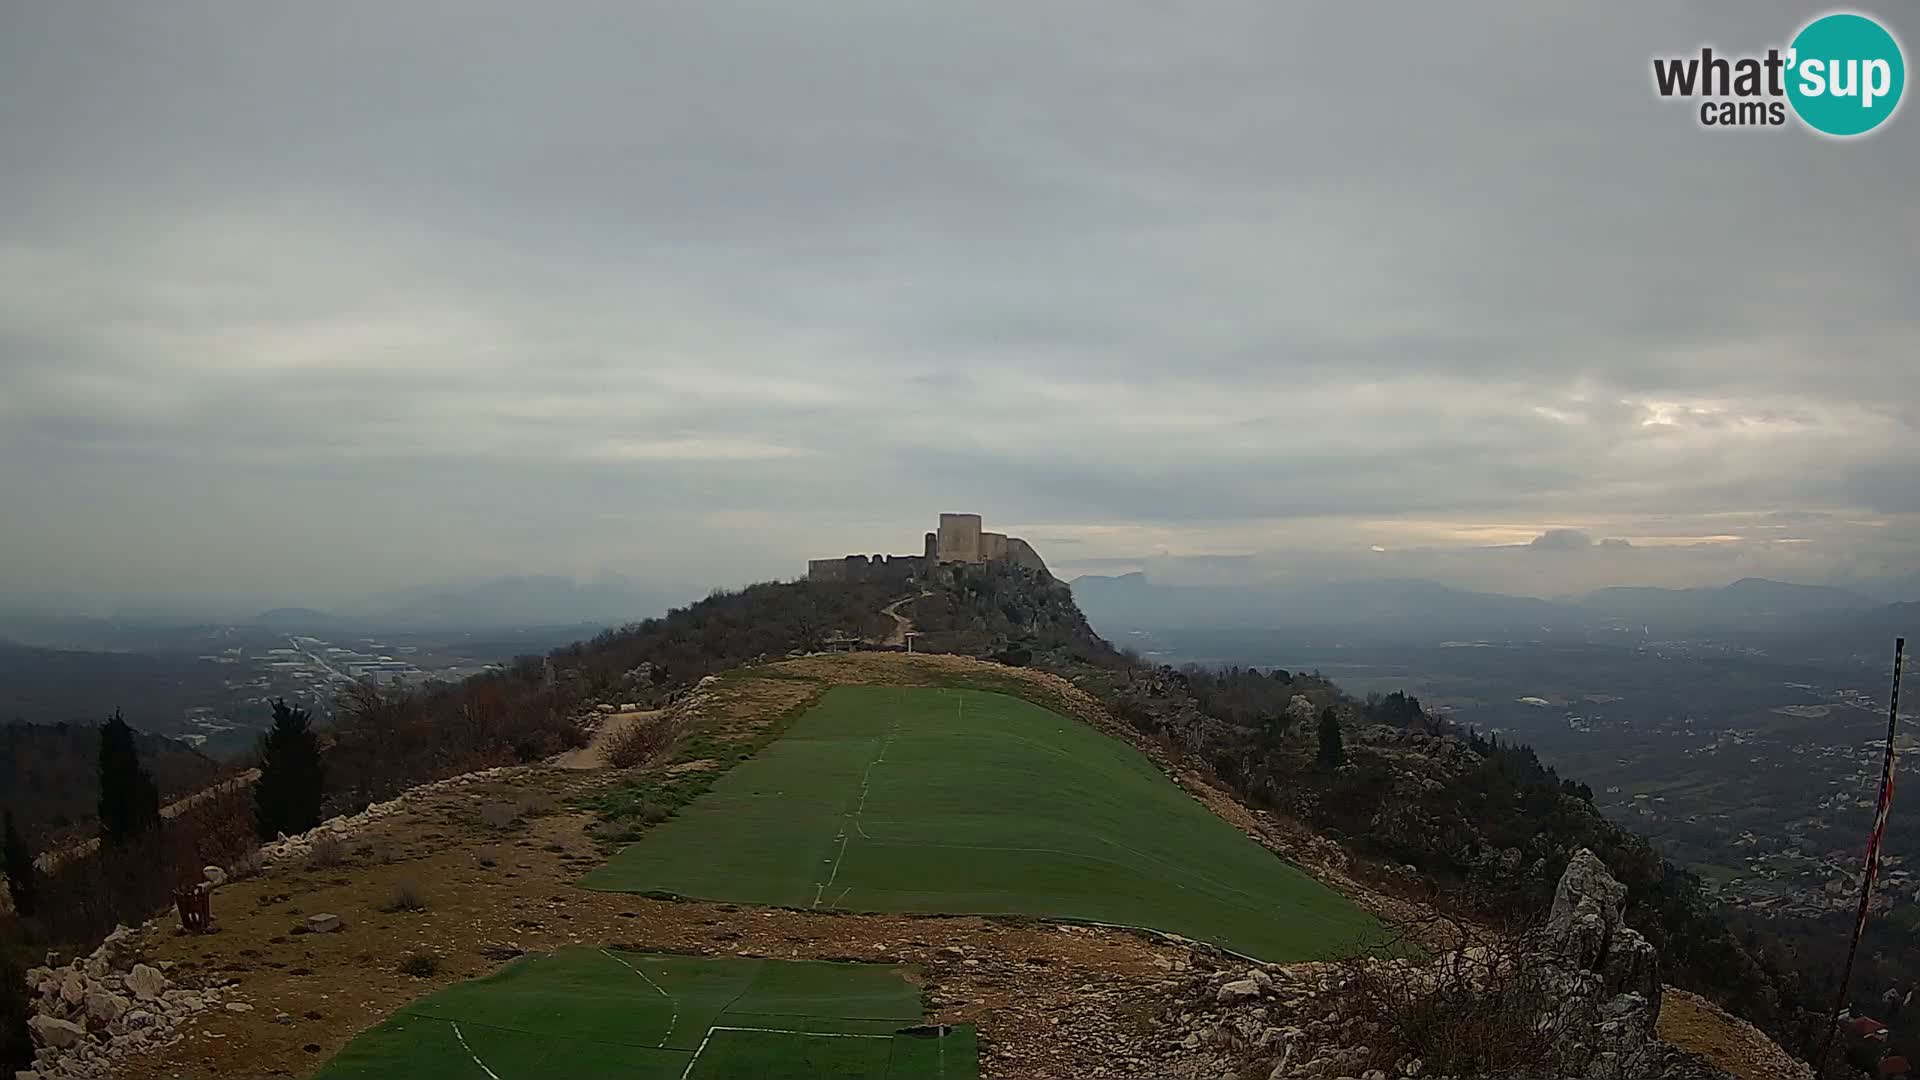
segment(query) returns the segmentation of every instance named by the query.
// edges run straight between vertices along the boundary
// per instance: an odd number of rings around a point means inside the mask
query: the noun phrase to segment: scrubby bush
[[[1584,1075],[1589,1051],[1575,1035],[1592,1030],[1601,1020],[1593,1002],[1564,1002],[1540,962],[1553,945],[1538,929],[1524,928],[1496,934],[1471,932],[1461,923],[1440,916],[1393,926],[1394,942],[1386,952],[1415,953],[1422,942],[1447,946],[1435,962],[1385,961],[1357,954],[1338,963],[1337,1012],[1370,1050],[1370,1062],[1397,1075],[1399,1063],[1418,1058],[1428,1074],[1483,1077],[1495,1080]]]
[[[402,957],[397,966],[398,970],[403,974],[419,978],[431,977],[439,971],[439,958],[433,954],[419,951],[410,951]]]
[[[634,768],[651,761],[670,746],[678,730],[678,725],[666,719],[633,721],[606,741],[605,748],[608,763],[615,768]]]

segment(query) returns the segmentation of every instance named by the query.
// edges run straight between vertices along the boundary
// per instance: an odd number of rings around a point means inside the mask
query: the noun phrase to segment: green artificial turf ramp
[[[976,914],[1016,913],[1148,927],[1204,940],[1265,960],[1281,962],[1320,956],[1379,938],[1378,924],[1352,904],[1265,850],[1168,781],[1140,752],[1089,727],[1017,698],[965,689],[836,687],[771,745],[723,775],[709,791],[583,879],[588,888],[820,909]]]
[[[942,1076],[970,1080],[977,1076],[977,1053],[972,1029],[954,1027],[942,1037],[927,1037],[918,990],[900,966],[670,955],[574,946],[551,955],[524,958],[485,978],[449,987],[413,1003],[348,1044],[320,1073],[322,1080],[401,1077],[516,1080],[523,1077],[618,1076],[641,1080],[694,1080],[701,1077],[866,1077],[889,1080]]]

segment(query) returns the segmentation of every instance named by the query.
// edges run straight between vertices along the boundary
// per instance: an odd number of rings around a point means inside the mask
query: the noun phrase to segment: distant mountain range
[[[1607,616],[1633,621],[1677,620],[1713,624],[1731,620],[1770,619],[1864,609],[1875,606],[1875,602],[1858,593],[1838,588],[1787,583],[1749,576],[1722,587],[1675,589],[1640,587],[1603,588],[1575,599],[1579,606]]]
[[[1313,643],[1413,644],[1458,640],[1534,641],[1631,633],[1638,639],[1710,638],[1809,655],[1840,657],[1885,650],[1896,633],[1920,632],[1920,603],[1885,604],[1850,590],[1747,578],[1719,587],[1678,589],[1619,587],[1554,600],[1463,590],[1419,580],[1234,587],[1159,585],[1136,573],[1119,576],[1083,576],[1071,582],[1076,600],[1098,630],[1112,637],[1131,630],[1242,629],[1288,632]]]

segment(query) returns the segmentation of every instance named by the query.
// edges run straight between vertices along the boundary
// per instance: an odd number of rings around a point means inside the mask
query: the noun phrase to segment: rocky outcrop
[[[1222,966],[1192,975],[1159,1020],[1160,1050],[1168,1073],[1280,1080],[1289,1077],[1370,1079],[1491,1076],[1562,1080],[1729,1080],[1729,1074],[1660,1041],[1654,1032],[1661,998],[1657,956],[1648,942],[1621,919],[1626,890],[1589,851],[1582,850],[1570,861],[1543,932],[1517,940],[1497,941],[1441,954],[1428,960],[1369,959],[1276,966]],[[1459,1037],[1465,1024],[1505,1040],[1497,1051],[1494,1041]],[[1494,1070],[1461,1064],[1478,1053],[1506,1062]]]
[[[181,1031],[198,1013],[224,1003],[227,987],[189,988],[175,985],[160,968],[139,962],[141,932],[122,926],[109,935],[91,955],[65,964],[34,967],[26,973],[25,982],[35,1001],[28,1025],[36,1046],[33,1069],[22,1075],[49,1080],[54,1078],[108,1076],[114,1073],[113,1062],[125,1056],[165,1046],[180,1039]]]

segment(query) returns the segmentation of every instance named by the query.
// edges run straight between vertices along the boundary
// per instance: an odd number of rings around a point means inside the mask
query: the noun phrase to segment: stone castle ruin
[[[937,530],[925,533],[922,555],[849,555],[839,558],[809,560],[808,579],[815,581],[863,581],[900,580],[925,574],[941,565],[1005,562],[1047,573],[1047,566],[1030,544],[1019,538],[982,530],[982,517],[977,514],[941,513]]]

